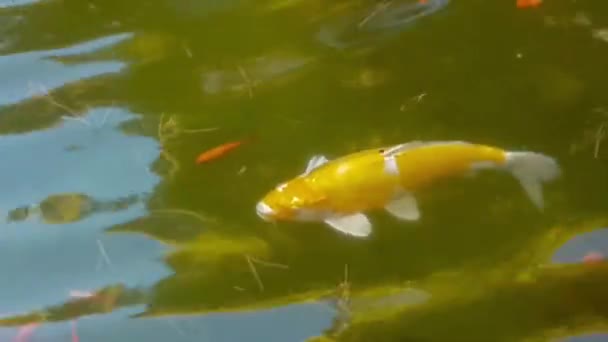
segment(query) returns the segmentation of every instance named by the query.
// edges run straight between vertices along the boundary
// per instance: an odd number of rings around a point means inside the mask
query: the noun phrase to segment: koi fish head
[[[314,220],[322,213],[316,209],[322,198],[301,176],[291,181],[279,185],[264,196],[256,205],[256,212],[259,217],[266,221],[293,220],[303,221]]]

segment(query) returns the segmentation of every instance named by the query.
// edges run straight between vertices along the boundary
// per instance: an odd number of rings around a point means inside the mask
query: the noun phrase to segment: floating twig
[[[192,58],[193,56],[193,54],[190,48],[189,48],[188,44],[184,43],[182,45],[185,53],[188,58]]]
[[[104,114],[103,119],[102,119],[100,124],[99,127],[103,127],[105,124],[107,120],[112,113],[109,109],[108,107],[104,112]],[[114,101],[112,101],[112,103],[111,107],[114,107]]]
[[[256,281],[259,288],[262,293],[264,290],[264,286],[260,277],[254,265],[251,260],[250,256],[249,255],[245,255],[246,260],[249,266],[251,272]]]
[[[182,131],[185,133],[203,133],[215,131],[219,129],[219,127],[208,127],[210,128],[192,129],[183,129]]]
[[[28,87],[34,92],[33,96],[35,97],[39,96],[45,98],[47,102],[56,107],[62,109],[68,113],[68,116],[61,116],[62,119],[68,120],[72,120],[77,121],[91,127],[91,123],[87,120],[81,117],[82,115],[75,110],[59,102],[51,95],[46,87],[42,84],[38,83],[37,86],[38,89],[33,89],[36,87],[30,81]]]
[[[237,67],[241,76],[245,82],[248,90],[249,97],[252,98],[253,98],[253,84],[248,76],[247,72],[239,65],[237,65]]]
[[[169,139],[176,137],[179,133],[177,127],[177,123],[172,115],[167,121],[164,121],[164,113],[162,113],[160,117],[159,123],[157,131],[159,142],[161,149],[160,153],[163,158],[171,165],[169,172],[169,178],[172,179],[179,168],[179,164],[177,160],[167,149],[167,144]]]
[[[174,116],[172,114],[165,122],[164,117],[164,113],[161,114],[159,121],[158,132],[157,132],[159,140],[163,143],[165,143],[169,140],[179,135],[177,124]]]
[[[600,147],[602,141],[605,137],[606,133],[605,132],[605,128],[607,124],[608,123],[604,122],[599,127],[596,133],[596,136],[594,150],[594,158],[597,159],[599,155]]]
[[[256,263],[264,266],[277,268],[284,269],[289,269],[289,266],[287,265],[276,263],[269,262],[265,261],[249,256],[250,260]]]
[[[358,28],[362,28],[369,20],[390,6],[392,2],[392,0],[386,3],[382,3],[378,4],[376,9],[362,20],[358,24]]]
[[[407,101],[410,102],[414,101],[416,103],[420,103],[427,94],[426,92],[423,92],[408,99]],[[406,103],[403,103],[400,107],[400,111],[404,111],[407,110],[408,106]]]
[[[100,253],[107,265],[111,267],[112,265],[112,264],[108,255],[100,239],[96,239],[96,241],[98,245]]]
[[[45,96],[50,103],[61,109],[63,109],[73,116],[75,117],[79,117],[80,115],[74,110],[58,102],[49,94],[45,95]]]
[[[348,279],[348,266],[349,265],[345,264],[344,273],[344,281],[339,284],[337,289],[338,295],[338,305],[341,310],[348,311],[348,303],[350,299],[350,283]]]
[[[416,102],[418,102],[422,101],[422,100],[427,94],[423,92],[423,93],[420,94],[415,97],[416,98]]]
[[[344,282],[347,283],[348,283],[348,264],[345,264],[344,275]]]
[[[68,116],[61,116],[62,119],[66,120],[70,120],[79,122],[88,126],[92,126],[91,125],[86,119],[78,117]]]
[[[338,312],[331,330],[330,335],[336,336],[338,335],[347,328],[351,319],[350,300],[350,284],[348,278],[348,266],[349,265],[345,264],[344,271],[344,280],[338,285],[337,292],[336,308]]]
[[[187,334],[178,326],[176,322],[171,319],[166,319],[167,323],[179,334],[185,337],[187,337]]]

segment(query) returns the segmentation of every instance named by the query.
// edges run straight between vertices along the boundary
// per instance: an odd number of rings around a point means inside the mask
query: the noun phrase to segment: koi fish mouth
[[[272,221],[273,219],[274,210],[265,203],[263,202],[258,202],[256,206],[256,212],[259,217],[265,221]]]

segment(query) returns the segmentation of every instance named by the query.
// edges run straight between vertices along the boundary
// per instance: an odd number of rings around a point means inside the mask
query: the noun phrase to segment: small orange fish
[[[542,0],[516,0],[516,7],[518,8],[537,7],[542,3]]]
[[[246,139],[248,140],[244,140],[229,142],[213,148],[202,153],[198,155],[197,160],[196,158],[196,163],[199,164],[211,161],[221,157],[240,146],[246,142],[251,139]]]

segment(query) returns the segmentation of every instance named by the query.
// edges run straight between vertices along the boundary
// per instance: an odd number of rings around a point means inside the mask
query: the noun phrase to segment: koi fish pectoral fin
[[[348,235],[351,235],[359,237],[365,237],[371,234],[372,226],[368,218],[364,214],[360,213],[350,215],[346,216],[338,216],[329,218],[325,220],[328,225],[337,230]]]
[[[420,218],[420,213],[417,201],[415,197],[410,193],[405,192],[401,194],[395,199],[390,202],[385,206],[385,210],[394,216],[402,220],[415,221]]]
[[[304,174],[308,174],[309,173],[316,168],[326,163],[328,160],[325,156],[321,155],[315,155],[309,160],[305,170]]]

